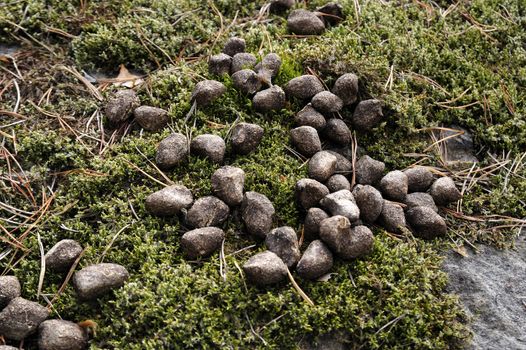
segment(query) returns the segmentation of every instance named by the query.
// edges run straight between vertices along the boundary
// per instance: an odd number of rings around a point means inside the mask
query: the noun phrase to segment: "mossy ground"
[[[526,172],[521,157],[526,147],[526,29],[526,9],[521,1],[473,0],[450,6],[448,2],[407,1],[391,2],[342,1],[347,20],[318,37],[300,38],[288,35],[284,16],[272,15],[256,20],[262,1],[228,0],[198,3],[186,0],[65,2],[33,0],[12,2],[0,10],[0,39],[21,47],[14,59],[2,56],[0,107],[3,126],[23,119],[22,123],[2,128],[1,201],[19,210],[3,208],[1,225],[21,241],[27,250],[16,249],[11,237],[0,245],[0,274],[15,273],[23,283],[24,296],[36,300],[40,261],[37,233],[47,250],[61,238],[74,238],[88,248],[79,265],[83,266],[103,260],[124,264],[132,275],[127,285],[93,303],[78,303],[70,284],[53,306],[54,316],[77,321],[92,319],[100,326],[91,344],[93,349],[226,348],[296,348],[303,338],[333,331],[346,331],[349,349],[443,349],[460,347],[466,334],[465,320],[455,296],[445,293],[446,276],[440,269],[440,252],[445,246],[481,242],[503,245],[511,240],[513,222],[475,222],[448,215],[451,239],[428,243],[410,239],[398,239],[377,227],[374,254],[350,263],[337,262],[331,280],[321,283],[297,281],[317,306],[309,308],[288,283],[262,290],[246,284],[237,267],[263,246],[232,254],[256,242],[242,234],[235,214],[227,224],[225,279],[220,274],[221,262],[217,254],[203,261],[185,261],[179,246],[179,237],[185,229],[178,220],[153,218],[144,211],[144,197],[162,186],[143,174],[165,181],[151,165],[158,142],[172,131],[167,129],[159,133],[141,132],[135,125],[114,130],[101,123],[103,104],[60,65],[91,71],[115,72],[121,64],[145,73],[147,82],[137,89],[142,103],[169,109],[171,119],[170,129],[193,135],[209,132],[225,136],[236,119],[264,125],[266,134],[258,150],[249,156],[228,156],[224,163],[242,167],[247,174],[246,188],[266,194],[277,209],[276,225],[289,225],[300,230],[302,221],[293,199],[293,184],[306,173],[302,162],[287,150],[293,113],[300,107],[293,102],[284,111],[263,115],[254,112],[249,99],[231,89],[225,97],[183,122],[190,108],[189,97],[194,84],[207,76],[206,56],[217,52],[231,34],[246,38],[249,51],[259,54],[275,51],[284,59],[277,85],[312,68],[330,85],[339,74],[352,71],[359,76],[362,98],[373,96],[386,102],[386,121],[369,134],[356,133],[359,146],[373,157],[385,161],[389,169],[401,169],[417,161],[447,171],[435,149],[425,151],[431,142],[426,128],[455,124],[472,130],[481,164],[470,174],[454,171],[457,181],[478,181],[466,192],[461,209],[466,216],[501,215],[523,218],[526,211],[522,196],[526,189]],[[186,164],[166,174],[171,180],[188,186],[197,198],[210,192],[209,177],[218,166],[191,156]],[[64,276],[47,272],[42,293],[55,294]],[[12,114],[18,101],[15,80],[20,90],[17,114]],[[498,160],[503,166],[488,174]],[[310,9],[324,1],[309,1]],[[103,94],[110,95],[113,89],[108,85]],[[35,344],[29,340],[24,347],[31,349]]]

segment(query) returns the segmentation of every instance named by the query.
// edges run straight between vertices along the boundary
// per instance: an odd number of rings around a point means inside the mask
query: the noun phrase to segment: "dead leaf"
[[[141,77],[141,76],[130,73],[128,69],[122,64],[121,63],[118,76],[114,79],[112,80],[114,81],[113,85],[116,86],[122,86],[130,88],[132,88],[139,85],[143,83],[144,81]]]
[[[327,274],[326,274],[318,278],[317,281],[324,282],[325,282],[329,281],[332,277],[333,275],[337,275],[337,273],[329,273]]]
[[[469,255],[465,247],[464,246],[460,246],[456,248],[453,248],[454,251],[460,255],[464,257],[468,257]]]

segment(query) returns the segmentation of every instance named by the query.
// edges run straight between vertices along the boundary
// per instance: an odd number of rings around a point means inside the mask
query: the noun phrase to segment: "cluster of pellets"
[[[88,342],[89,338],[87,329],[76,323],[61,319],[47,319],[50,315],[50,309],[39,304],[21,297],[21,284],[15,276],[0,276],[0,333],[6,340],[21,341],[38,331],[38,349],[43,350],[83,350],[88,348]],[[79,299],[85,301],[95,299],[107,293],[112,289],[121,287],[129,277],[127,270],[121,265],[110,263],[102,263],[88,266],[74,273],[72,278],[73,286]],[[67,273],[78,259],[83,250],[79,243],[70,239],[64,239],[55,244],[44,256],[46,270],[58,273]],[[19,348],[6,345],[0,346],[0,350],[11,350]]]

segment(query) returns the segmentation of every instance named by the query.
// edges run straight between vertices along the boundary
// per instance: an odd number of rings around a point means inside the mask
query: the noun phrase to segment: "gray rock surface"
[[[320,151],[313,155],[310,159],[308,163],[308,171],[309,177],[321,182],[328,180],[334,173],[336,169],[337,158],[332,154],[328,152],[324,151]]]
[[[301,110],[297,113],[295,117],[295,121],[298,126],[310,126],[314,128],[319,131],[323,130],[326,124],[326,120],[324,116],[319,112],[309,103]]]
[[[188,211],[186,217],[186,222],[191,226],[197,228],[220,225],[222,223],[227,219],[230,212],[228,205],[215,196],[206,196],[196,200]]]
[[[167,125],[169,120],[168,113],[166,110],[160,108],[149,106],[140,106],[134,110],[133,114],[136,122],[143,128],[150,131],[156,131],[161,129]]]
[[[156,163],[160,169],[167,170],[173,168],[178,164],[184,161],[189,152],[188,147],[188,141],[186,137],[182,134],[178,133],[174,133],[169,136],[161,141],[158,147],[156,157]]]
[[[325,25],[323,21],[313,12],[306,10],[302,9],[292,10],[287,19],[287,26],[289,30],[293,33],[301,35],[318,35],[322,33],[325,29]]]
[[[45,307],[37,303],[20,297],[16,297],[10,301],[8,305],[0,312],[0,334],[4,336],[5,338],[17,341],[22,340],[37,330],[38,326],[49,316],[49,310]]]
[[[434,176],[432,172],[425,167],[417,166],[416,167],[404,170],[404,174],[407,176],[408,182],[408,193],[417,192],[426,192],[434,181]]]
[[[350,222],[354,222],[358,220],[360,216],[360,211],[351,192],[347,190],[341,190],[336,192],[329,194],[320,201],[320,205],[324,208],[330,213],[334,216],[338,215],[343,216],[350,220]]]
[[[344,175],[340,174],[337,174],[333,175],[327,180],[325,184],[331,193],[336,192],[342,190],[350,190],[351,186],[349,181]]]
[[[340,145],[348,145],[351,140],[351,132],[349,128],[342,119],[335,118],[330,118],[327,122],[323,133],[327,139]]]
[[[211,178],[211,187],[214,194],[230,206],[235,206],[240,205],[243,199],[243,193],[245,178],[245,173],[241,168],[230,166],[223,166],[214,172]]]
[[[301,277],[307,279],[316,279],[324,275],[329,272],[333,265],[333,255],[329,248],[320,240],[314,240],[309,245],[298,263],[296,270]]]
[[[334,26],[340,23],[345,17],[343,10],[343,6],[336,2],[330,2],[317,9],[317,12],[321,13],[322,18],[325,24],[328,25]]]
[[[270,3],[270,11],[275,12],[280,12],[285,11],[293,7],[295,3],[295,0],[271,0]]]
[[[0,350],[19,350],[19,348],[17,347],[15,347],[7,345],[0,345]]]
[[[292,142],[299,153],[307,157],[310,157],[321,150],[321,141],[319,137],[318,132],[313,127],[309,126],[300,126],[302,127],[295,128],[290,131],[291,138]]]
[[[267,234],[265,239],[265,243],[269,251],[273,252],[280,257],[283,262],[290,268],[294,267],[301,257],[297,235],[293,228],[287,226],[283,226],[274,229]]]
[[[387,231],[395,233],[402,233],[402,228],[406,227],[406,218],[404,212],[404,210],[401,205],[385,200],[384,201],[382,211],[378,219],[378,221],[382,227],[384,227]]]
[[[269,251],[265,251],[252,256],[243,266],[243,270],[246,275],[248,280],[255,284],[260,286],[278,283],[286,278],[287,274],[287,265],[274,253]]]
[[[327,152],[331,153],[337,157],[337,163],[335,172],[338,174],[342,174],[347,175],[352,173],[352,162],[347,158],[343,155],[333,150],[327,150]]]
[[[83,350],[88,348],[88,336],[85,330],[74,322],[63,320],[53,319],[55,320],[47,320],[41,323],[38,329],[38,342],[39,350]]]
[[[343,101],[336,95],[328,91],[322,91],[317,94],[312,98],[311,102],[313,107],[317,110],[323,113],[328,114],[335,113],[339,111],[343,108]]]
[[[305,217],[303,230],[304,236],[304,240],[309,241],[319,238],[319,227],[321,222],[330,216],[323,210],[314,206],[313,208],[308,209],[307,213]]]
[[[368,223],[372,223],[377,220],[381,213],[383,208],[384,200],[381,194],[377,189],[372,186],[368,185],[356,185],[352,192],[355,199],[357,205],[360,210],[360,218]]]
[[[246,69],[250,69],[250,70],[254,68],[257,62],[256,58],[253,54],[249,53],[241,52],[243,53],[238,53],[236,54],[232,57],[231,72],[233,74],[241,70]]]
[[[255,109],[262,112],[266,112],[274,110],[280,110],[285,107],[286,97],[285,93],[282,88],[276,85],[274,85],[267,89],[262,90],[255,94],[253,98],[253,105]]]
[[[235,72],[232,76],[232,80],[234,87],[243,93],[251,95],[257,92],[261,88],[262,84],[259,77],[257,73],[250,69],[242,69]]]
[[[223,161],[226,150],[226,146],[225,141],[221,137],[217,135],[208,134],[204,134],[195,137],[191,142],[190,147],[191,152],[193,155],[206,157],[215,163],[220,163]]]
[[[290,80],[284,87],[284,89],[287,95],[292,96],[299,99],[310,99],[319,92],[324,91],[324,87],[320,81],[316,76],[312,75],[301,75],[303,76],[296,77]]]
[[[229,74],[232,60],[232,57],[224,53],[219,53],[221,54],[214,55],[210,57],[209,62],[209,72],[212,74],[220,75]]]
[[[180,185],[171,185],[151,194],[146,199],[145,204],[146,210],[153,215],[162,216],[173,216],[178,214],[181,209],[190,207],[193,201],[193,196],[190,190],[184,186]]]
[[[275,210],[270,200],[264,195],[253,191],[245,192],[241,207],[241,215],[246,229],[248,233],[256,237],[264,239],[269,231],[271,230],[275,212]]]
[[[205,106],[210,104],[225,93],[227,89],[222,83],[214,80],[205,80],[197,83],[191,95],[191,102],[195,101],[198,106]]]
[[[78,296],[82,300],[89,300],[97,298],[105,294],[114,289],[122,287],[129,277],[129,274],[125,267],[121,265],[112,263],[99,263],[101,264],[90,265],[78,271],[73,275],[72,282]]]
[[[119,90],[109,99],[105,108],[105,114],[111,124],[115,125],[120,123],[124,121],[130,117],[135,109],[140,105],[140,101],[136,93],[132,90]]]
[[[470,327],[473,333],[473,340],[468,349],[473,350],[481,350],[526,349],[526,316],[525,307],[526,275],[526,233],[523,229],[522,233],[516,241],[513,249],[501,250],[478,244],[479,253],[469,252],[469,257],[464,257],[455,252],[449,251],[443,264],[443,269],[449,274],[448,291],[458,294],[467,314],[471,319]]]
[[[366,155],[361,157],[360,157],[356,163],[356,167],[355,171],[356,181],[359,184],[369,185],[373,185],[377,183],[382,177],[385,169],[385,164],[370,157]]]
[[[467,165],[467,163],[479,162],[475,155],[473,137],[469,131],[456,125],[452,125],[450,130],[441,130],[440,135],[440,139],[446,139],[444,142],[443,157],[446,161],[448,163],[453,166],[457,164],[460,165]],[[457,134],[458,136],[450,137]],[[459,130],[462,134],[459,135]]]
[[[380,181],[380,187],[383,197],[399,202],[403,203],[405,199],[408,192],[408,180],[406,175],[402,171],[396,170],[387,173]]]
[[[452,178],[448,177],[441,177],[433,182],[430,189],[430,193],[432,196],[436,204],[442,206],[446,205],[451,202],[459,201],[462,197],[460,192],[457,188]]]
[[[365,226],[357,226],[351,229],[351,223],[347,218],[339,215],[337,215],[330,218],[323,220],[320,226],[320,237],[323,242],[325,242],[334,253],[343,259],[351,259],[363,256],[368,254],[372,251],[374,242],[374,237],[371,231]]]
[[[244,39],[237,37],[230,37],[225,44],[222,52],[232,57],[236,54],[239,53],[245,52],[246,47],[246,43]]]
[[[221,248],[221,245],[225,235],[222,229],[215,227],[203,227],[186,232],[181,238],[181,246],[187,257],[191,259],[195,259],[199,257],[207,257]]]
[[[376,126],[383,118],[382,105],[381,101],[374,99],[370,99],[359,102],[353,114],[352,119],[353,125],[356,129],[364,131],[370,130]]]
[[[66,271],[70,269],[70,268],[81,253],[83,249],[81,245],[74,240],[69,239],[65,239],[56,243],[45,255],[46,269],[57,271]]]
[[[269,53],[263,57],[262,61],[255,67],[255,71],[256,71],[260,80],[264,82],[268,85],[272,85],[271,84],[272,79],[278,75],[282,62],[280,57],[275,53]]]
[[[332,92],[340,98],[344,104],[344,105],[348,105],[352,104],[357,101],[358,95],[358,78],[355,74],[351,73],[347,73],[339,77],[336,81],[332,90]]]
[[[21,295],[21,286],[17,276],[7,275],[5,276],[0,276],[0,311],[4,307],[13,299]]]
[[[296,200],[300,206],[305,210],[307,210],[312,207],[318,206],[320,200],[329,194],[329,191],[327,187],[321,183],[315,180],[311,179],[300,179],[295,186],[295,194]]]
[[[232,150],[236,153],[245,155],[250,153],[255,150],[260,143],[263,137],[264,133],[264,129],[260,126],[256,124],[247,123],[241,122],[236,125],[232,130],[231,138]]]

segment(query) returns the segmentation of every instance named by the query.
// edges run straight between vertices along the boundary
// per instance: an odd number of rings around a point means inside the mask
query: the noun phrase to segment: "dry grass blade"
[[[112,239],[108,245],[104,250],[99,259],[98,263],[102,263],[106,254],[111,248],[120,234],[127,228],[132,224],[128,224],[123,227],[114,235]]]
[[[140,172],[147,177],[153,181],[163,186],[163,187],[167,187],[169,185],[156,179],[152,176],[147,173],[138,167],[138,166],[127,160],[124,160],[124,161],[135,169]]]
[[[46,267],[45,258],[45,254],[43,245],[41,239],[40,233],[38,231],[37,234],[37,239],[40,252],[41,256],[41,267],[37,291],[37,299],[40,297],[43,285],[45,274]]]
[[[72,265],[62,284],[48,306],[48,309],[51,309],[51,305],[58,300],[61,295],[64,291],[72,276],[77,266],[81,259],[84,255],[87,249],[88,248],[84,248]]]
[[[165,175],[163,171],[158,168],[153,162],[149,160],[147,156],[138,149],[138,147],[135,147],[135,148],[138,152],[159,174],[162,178],[166,180],[166,182],[170,185],[174,185],[175,183]]]
[[[66,71],[73,75],[85,85],[90,93],[97,99],[100,101],[103,101],[103,97],[97,88],[96,88],[81,74],[74,68],[70,68],[60,65],[62,66],[58,66],[59,69]]]
[[[314,302],[311,300],[299,286],[294,279],[288,268],[287,267],[287,272],[289,279],[291,282],[294,288],[302,298],[305,302],[311,306],[315,306]]]

